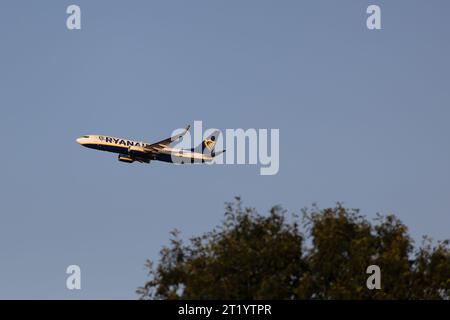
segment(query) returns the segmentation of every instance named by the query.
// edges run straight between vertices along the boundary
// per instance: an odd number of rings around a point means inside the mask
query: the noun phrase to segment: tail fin
[[[191,150],[191,151],[195,152],[202,153],[214,154],[214,149],[220,132],[219,130],[215,130],[215,131],[202,141],[202,143],[196,147]]]

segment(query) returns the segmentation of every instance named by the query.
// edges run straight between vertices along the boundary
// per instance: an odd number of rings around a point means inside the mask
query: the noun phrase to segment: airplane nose
[[[78,144],[82,144],[82,138],[77,138],[76,141]]]

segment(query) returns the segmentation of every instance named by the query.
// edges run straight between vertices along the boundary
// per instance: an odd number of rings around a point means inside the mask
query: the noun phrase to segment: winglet
[[[184,127],[184,131],[181,133],[177,135],[171,137],[171,140],[172,142],[177,140],[181,138],[183,136],[189,131],[190,127],[190,125],[188,125],[185,129]]]

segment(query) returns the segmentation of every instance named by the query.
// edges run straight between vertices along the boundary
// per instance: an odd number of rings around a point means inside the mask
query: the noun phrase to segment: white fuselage
[[[211,156],[189,150],[178,149],[169,147],[170,146],[159,145],[155,147],[155,152],[151,152],[153,145],[144,142],[131,140],[109,136],[95,135],[86,135],[77,139],[76,142],[83,146],[93,149],[125,155],[136,158],[136,160],[157,160],[167,162],[179,162],[183,163],[183,159],[187,159],[205,161],[209,161],[213,159]]]

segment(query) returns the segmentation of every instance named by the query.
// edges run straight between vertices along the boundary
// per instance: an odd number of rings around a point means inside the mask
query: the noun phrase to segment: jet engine
[[[132,163],[136,160],[128,155],[120,154],[119,153],[118,159],[119,161],[128,163]]]

